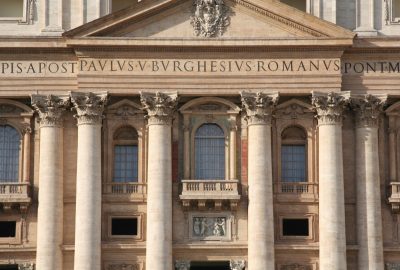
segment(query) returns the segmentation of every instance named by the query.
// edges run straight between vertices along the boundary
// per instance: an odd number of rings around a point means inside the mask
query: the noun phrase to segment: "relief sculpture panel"
[[[230,218],[228,215],[208,214],[199,215],[193,214],[190,219],[190,238],[194,240],[231,240],[231,231]]]

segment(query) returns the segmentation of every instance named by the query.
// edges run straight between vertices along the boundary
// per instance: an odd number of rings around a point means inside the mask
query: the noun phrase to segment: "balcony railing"
[[[297,201],[316,201],[318,198],[318,186],[316,183],[302,182],[279,182],[274,185],[274,192],[277,196],[278,200],[287,201],[287,200],[292,201],[292,200]]]
[[[400,212],[400,182],[391,182],[389,188],[389,196],[388,201],[391,205],[392,207],[392,211],[398,213]]]
[[[124,199],[124,198],[144,200],[146,196],[147,192],[147,186],[145,183],[129,182],[124,183],[110,182],[111,183],[107,183],[103,184],[103,194],[108,195],[106,196],[111,196],[115,199]]]
[[[229,201],[231,208],[235,207],[240,199],[239,190],[239,180],[182,180],[182,192],[180,196],[184,206],[186,207],[190,205],[190,202],[194,202],[198,204],[199,208],[205,207],[205,202],[210,201],[214,202],[214,206],[218,208],[222,206],[222,201]]]
[[[0,182],[0,204],[2,204],[4,209],[11,209],[12,206],[17,205],[22,210],[27,208],[31,201],[30,192],[30,183],[4,183]]]

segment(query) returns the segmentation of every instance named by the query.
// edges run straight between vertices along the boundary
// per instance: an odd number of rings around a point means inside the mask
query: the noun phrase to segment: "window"
[[[395,21],[400,22],[400,0],[392,0],[392,15],[393,21]]]
[[[309,236],[309,220],[308,218],[300,219],[291,219],[283,218],[282,221],[282,235],[285,236]]]
[[[19,182],[19,164],[20,142],[20,135],[16,129],[8,125],[0,125],[0,182]]]
[[[112,218],[111,223],[111,235],[116,236],[134,236],[138,235],[138,219],[136,218]]]
[[[0,237],[5,238],[16,237],[16,221],[0,221]]]
[[[302,11],[307,12],[307,0],[281,0],[281,2],[298,9]]]
[[[0,270],[17,270],[19,269],[18,265],[0,265]]]
[[[130,6],[134,4],[137,1],[129,0],[112,0],[112,6],[111,11],[113,12],[117,12],[115,11],[121,10]],[[139,0],[138,2],[140,2]]]
[[[306,164],[307,157],[306,148],[306,135],[304,131],[300,128],[296,127],[290,127],[285,129],[282,133],[281,158],[281,182],[307,182],[306,173]]]
[[[130,127],[123,127],[118,130],[115,134],[114,139],[114,165],[113,182],[127,183],[128,182],[138,182],[138,149],[137,140],[138,136],[136,130]]]
[[[23,17],[24,4],[24,0],[0,0],[0,7],[1,5],[0,12],[0,17],[7,18],[14,18]]]
[[[195,178],[201,180],[220,180],[225,179],[225,139],[224,132],[221,127],[216,124],[204,124],[196,130],[195,137]]]

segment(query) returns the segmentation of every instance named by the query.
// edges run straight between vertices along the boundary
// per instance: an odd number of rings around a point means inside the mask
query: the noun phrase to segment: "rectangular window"
[[[396,21],[400,21],[400,0],[392,0],[392,4],[393,20]]]
[[[19,270],[18,265],[0,265],[0,270],[18,270],[18,268]]]
[[[285,236],[309,236],[309,220],[308,218],[302,219],[284,219],[286,218],[282,219],[282,235]]]
[[[307,1],[305,0],[281,0],[281,2],[298,9],[304,12],[307,12]]]
[[[137,145],[116,145],[114,148],[114,173],[113,182],[119,182],[123,183],[126,182],[138,182],[138,149]]]
[[[0,237],[7,238],[12,238],[16,237],[16,221],[0,221]]]
[[[282,182],[306,182],[306,152],[305,145],[282,145],[281,152],[281,178]]]
[[[112,218],[111,221],[111,235],[116,236],[137,236],[138,234],[138,218]]]
[[[129,6],[134,4],[137,1],[131,0],[112,0],[112,12],[115,12],[122,9],[129,7]]]
[[[0,17],[7,18],[16,18],[23,17],[24,1],[25,0],[0,0]]]

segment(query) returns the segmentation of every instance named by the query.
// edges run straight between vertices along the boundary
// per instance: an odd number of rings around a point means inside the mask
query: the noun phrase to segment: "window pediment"
[[[181,113],[185,114],[189,113],[190,114],[211,114],[209,113],[218,114],[237,114],[240,112],[240,108],[232,102],[221,98],[209,97],[201,98],[192,100],[183,105],[180,109]]]
[[[277,108],[275,112],[276,117],[279,118],[284,118],[295,119],[305,117],[313,117],[314,113],[311,104],[308,104],[302,101],[296,99],[292,99],[277,106]]]

